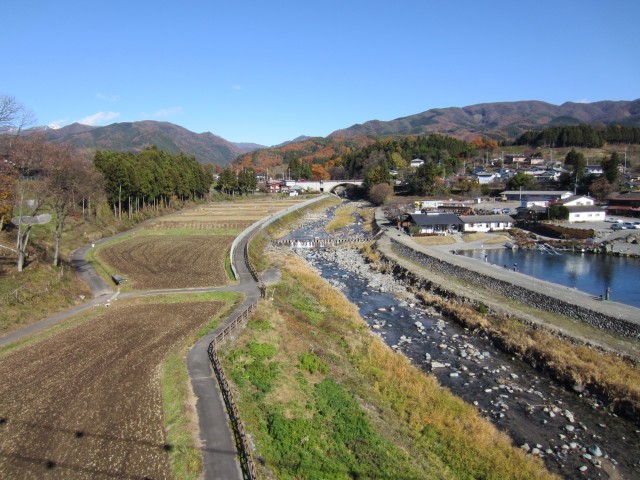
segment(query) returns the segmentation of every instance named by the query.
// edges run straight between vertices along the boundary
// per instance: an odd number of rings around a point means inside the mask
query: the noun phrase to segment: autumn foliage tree
[[[313,164],[311,167],[312,176],[312,180],[316,181],[323,180],[328,180],[332,177],[330,175],[322,165],[317,164]]]

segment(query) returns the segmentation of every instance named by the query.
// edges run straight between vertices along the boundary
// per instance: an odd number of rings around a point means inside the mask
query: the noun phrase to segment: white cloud
[[[243,87],[240,85],[232,85],[231,87],[232,89],[237,91],[242,90]]]
[[[96,97],[101,100],[105,100],[111,102],[115,102],[119,100],[120,96],[118,95],[108,95],[100,93],[98,93],[97,92]]]
[[[77,122],[85,125],[94,126],[100,124],[105,123],[111,120],[120,116],[120,113],[114,112],[96,112],[98,113],[84,117]]]
[[[164,108],[157,111],[152,115],[152,117],[157,118],[164,118],[173,116],[181,114],[183,112],[183,108],[181,107],[174,107],[170,108]]]

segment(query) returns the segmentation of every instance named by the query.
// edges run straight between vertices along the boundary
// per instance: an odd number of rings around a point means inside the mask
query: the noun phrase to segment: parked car
[[[625,225],[621,223],[613,223],[610,228],[615,231],[619,230],[623,230],[627,228],[627,227],[623,226]]]
[[[640,229],[640,222],[633,222],[634,228],[636,229]]]
[[[605,222],[614,223],[622,223],[624,222],[620,219],[613,217],[607,217],[605,220]]]
[[[625,222],[621,225],[626,229],[635,229],[636,227],[633,222]]]

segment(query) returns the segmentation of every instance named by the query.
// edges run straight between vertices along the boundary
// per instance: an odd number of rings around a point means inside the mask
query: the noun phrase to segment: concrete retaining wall
[[[454,276],[484,288],[488,288],[516,301],[559,314],[581,321],[598,328],[610,330],[627,337],[640,338],[640,326],[636,324],[598,312],[555,298],[536,292],[503,280],[496,279],[490,276],[450,263],[415,250],[391,238],[392,249],[397,253],[423,266],[441,274]]]

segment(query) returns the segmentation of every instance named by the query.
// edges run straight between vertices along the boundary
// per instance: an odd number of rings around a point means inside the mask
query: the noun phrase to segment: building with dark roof
[[[640,192],[628,192],[615,195],[610,197],[608,202],[607,211],[608,215],[617,215],[639,217],[640,215]]]
[[[459,232],[463,223],[458,216],[452,213],[433,213],[421,214],[413,213],[406,216],[403,223],[408,226],[409,232],[415,234],[444,234],[454,232]]]

